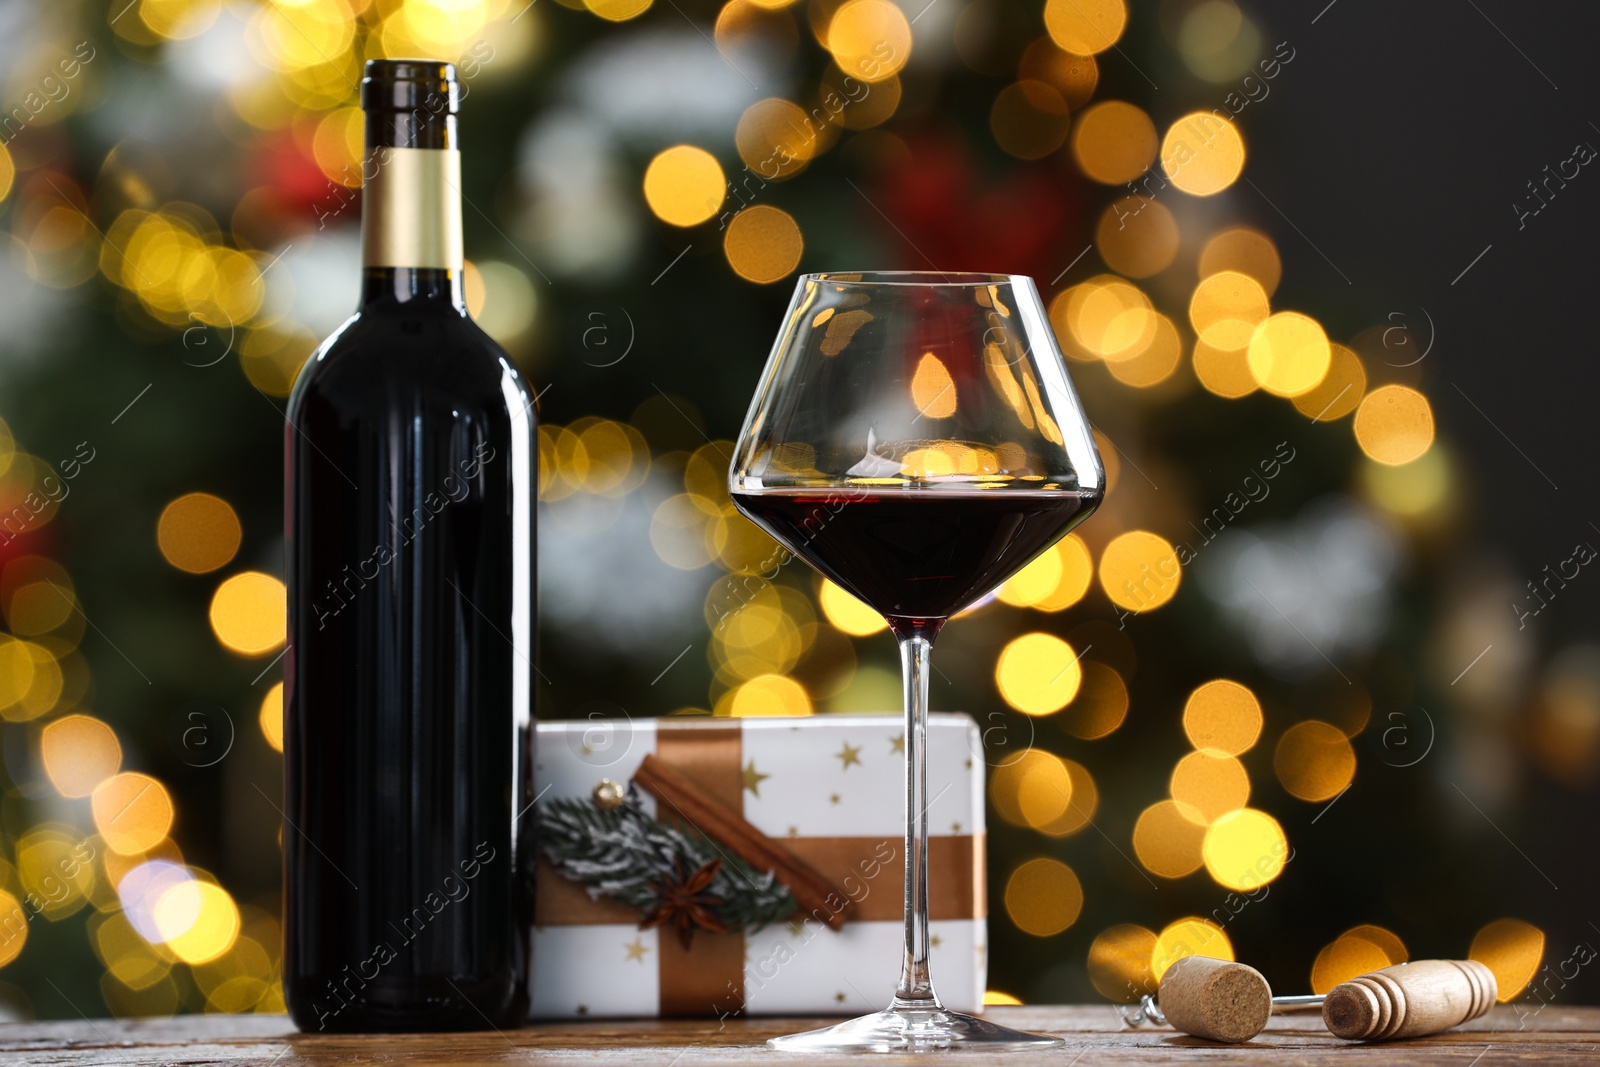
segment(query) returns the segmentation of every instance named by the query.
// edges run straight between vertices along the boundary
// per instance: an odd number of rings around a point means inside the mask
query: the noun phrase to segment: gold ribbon
[[[835,836],[784,838],[779,844],[838,887],[853,903],[851,921],[897,921],[903,917],[903,837],[895,836]],[[697,931],[691,949],[685,950],[674,936],[659,937],[657,959],[661,1016],[702,1016],[743,1009],[744,937],[739,933],[718,933]],[[732,810],[743,815],[742,741],[740,728],[712,722],[660,720],[657,726],[656,756],[693,778],[697,785]],[[929,903],[931,920],[982,919],[986,914],[983,835],[933,836],[929,841]],[[566,879],[541,857],[536,870],[535,921],[538,926],[636,925],[639,913],[615,903],[591,899],[582,885]]]

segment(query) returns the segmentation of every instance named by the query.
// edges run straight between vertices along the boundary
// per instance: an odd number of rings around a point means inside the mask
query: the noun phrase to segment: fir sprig
[[[704,892],[718,900],[712,910],[724,929],[752,932],[788,917],[798,908],[792,895],[772,871],[760,872],[699,834],[689,834],[646,815],[631,801],[613,810],[602,810],[589,800],[578,798],[553,799],[539,804],[537,816],[538,848],[562,875],[583,885],[591,899],[608,899],[647,916],[658,909],[663,901],[658,887],[677,872],[699,871],[708,864],[721,860]]]

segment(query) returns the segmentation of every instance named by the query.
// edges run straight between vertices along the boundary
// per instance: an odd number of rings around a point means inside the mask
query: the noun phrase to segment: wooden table
[[[1003,1057],[805,1057],[767,1052],[761,1044],[768,1036],[818,1025],[818,1020],[730,1020],[720,1028],[716,1020],[594,1021],[535,1025],[513,1031],[426,1035],[330,1036],[297,1034],[283,1015],[206,1015],[147,1021],[76,1021],[0,1025],[0,1063],[78,1067],[82,1065],[255,1065],[259,1067],[341,1067],[358,1064],[432,1065],[509,1064],[727,1065],[760,1059],[775,1063],[832,1064],[992,1062]],[[1006,1065],[1048,1064],[1060,1067],[1137,1063],[1251,1064],[1255,1067],[1329,1067],[1340,1063],[1490,1067],[1507,1063],[1600,1064],[1600,1008],[1549,1006],[1523,1020],[1508,1006],[1455,1031],[1419,1040],[1376,1045],[1350,1045],[1315,1030],[1316,1016],[1277,1017],[1265,1033],[1246,1046],[1223,1046],[1188,1038],[1163,1028],[1127,1029],[1111,1006],[991,1008],[987,1016],[1006,1025],[1056,1033],[1067,1038],[1067,1049],[1003,1056]]]

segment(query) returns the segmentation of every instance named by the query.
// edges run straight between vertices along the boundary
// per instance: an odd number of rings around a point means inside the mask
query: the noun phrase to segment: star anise
[[[675,860],[673,872],[659,881],[649,883],[658,900],[640,923],[640,930],[669,924],[676,927],[683,947],[689,950],[695,929],[724,932],[726,928],[715,916],[714,909],[723,903],[722,897],[706,891],[720,870],[722,862],[720,858],[709,861],[691,874],[686,874],[681,858]]]

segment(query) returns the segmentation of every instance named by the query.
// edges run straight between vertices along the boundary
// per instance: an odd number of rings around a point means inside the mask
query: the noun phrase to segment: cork
[[[1265,1028],[1272,1010],[1270,986],[1260,972],[1244,964],[1206,957],[1192,956],[1173,962],[1163,976],[1158,993],[1159,1007],[1171,1026],[1190,1035],[1224,1043],[1241,1043],[1250,1040]]]
[[[1482,963],[1472,960],[1426,960],[1384,968],[1336,986],[1323,1001],[1324,1023],[1335,1036],[1347,1040],[1388,1040],[1436,1034],[1485,1014],[1496,1002],[1497,986],[1493,973]]]

